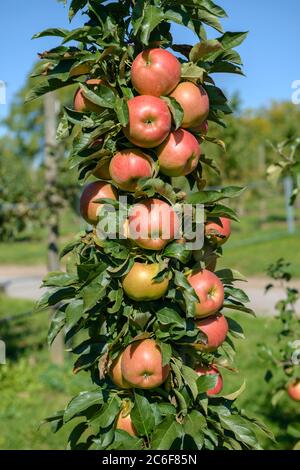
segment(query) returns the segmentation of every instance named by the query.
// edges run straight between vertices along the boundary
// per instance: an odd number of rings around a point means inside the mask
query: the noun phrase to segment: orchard
[[[64,86],[76,85],[77,89],[72,104],[64,109],[57,132],[57,139],[71,138],[73,145],[69,159],[70,167],[78,167],[79,180],[83,185],[79,211],[89,227],[63,249],[62,256],[67,258],[66,272],[50,273],[44,281],[49,290],[40,301],[40,307],[57,306],[49,331],[50,345],[62,329],[75,356],[74,374],[89,372],[92,386],[72,399],[65,409],[48,418],[56,430],[76,418],[69,442],[71,449],[153,449],[157,450],[178,449],[260,449],[255,430],[267,431],[263,424],[239,410],[235,402],[243,388],[223,396],[222,370],[234,371],[234,338],[239,336],[240,328],[237,322],[226,318],[226,311],[252,314],[246,294],[233,283],[245,278],[230,268],[218,270],[217,262],[230,235],[234,238],[234,221],[239,221],[235,211],[223,201],[239,196],[244,188],[232,186],[216,190],[208,189],[206,169],[218,171],[215,162],[203,153],[203,145],[224,145],[208,133],[210,121],[225,127],[223,116],[231,112],[227,99],[215,82],[217,72],[242,74],[241,59],[235,49],[247,35],[242,32],[223,32],[220,20],[226,16],[225,11],[210,0],[156,1],[136,1],[102,2],[91,0],[72,0],[69,12],[70,19],[83,12],[87,20],[83,27],[74,30],[50,29],[35,36],[61,36],[62,44],[42,56],[51,63],[39,84],[31,91],[31,100]],[[199,39],[193,46],[174,42],[171,32],[171,23],[178,23],[192,30]],[[183,230],[180,214],[186,206],[190,208],[189,230]],[[173,177],[184,177],[191,188],[188,193],[176,186]],[[204,240],[200,247],[194,241],[197,226],[201,228]],[[207,39],[206,26],[217,30],[217,39]],[[116,230],[105,229],[112,213]],[[201,205],[204,220],[196,216],[196,208]]]

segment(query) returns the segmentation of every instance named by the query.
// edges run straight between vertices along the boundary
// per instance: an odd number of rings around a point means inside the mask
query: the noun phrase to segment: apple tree
[[[223,117],[231,112],[227,99],[213,78],[218,73],[242,74],[241,57],[234,49],[247,37],[245,32],[224,32],[220,21],[227,16],[224,10],[210,0],[123,0],[116,2],[89,0],[72,0],[69,11],[70,21],[77,13],[84,13],[86,23],[73,31],[54,27],[35,35],[61,37],[61,44],[42,55],[41,80],[31,91],[28,99],[33,100],[48,92],[74,84],[78,86],[73,105],[64,109],[57,132],[57,139],[71,139],[73,144],[69,159],[70,167],[77,167],[80,183],[86,183],[81,198],[81,214],[93,227],[78,235],[62,252],[61,256],[67,257],[67,271],[49,274],[43,284],[51,289],[40,300],[40,307],[58,306],[48,334],[50,345],[62,328],[76,358],[73,373],[90,372],[92,386],[72,399],[65,409],[48,418],[56,431],[71,420],[76,419],[68,446],[75,449],[259,449],[256,429],[269,433],[264,425],[237,408],[235,401],[244,388],[222,396],[222,370],[233,370],[234,340],[243,336],[242,327],[235,321],[225,316],[226,312],[241,311],[250,314],[247,295],[233,283],[244,278],[231,268],[218,270],[215,266],[230,232],[229,220],[238,221],[237,215],[226,202],[242,192],[242,187],[227,187],[217,190],[207,190],[206,168],[219,172],[215,162],[200,150],[203,140],[217,146],[223,143],[207,133],[210,120],[225,128]],[[178,44],[171,35],[173,22],[188,28],[198,37],[196,45]],[[189,229],[182,234],[178,212],[189,209]],[[197,227],[204,234],[204,244],[191,250]],[[112,237],[108,224],[112,213],[117,236]],[[207,26],[218,32],[215,39],[207,39]],[[187,191],[173,179],[177,175],[185,179]],[[166,227],[170,235],[166,238],[161,235]],[[203,219],[196,214],[200,204]],[[149,224],[154,225],[155,233],[149,232]],[[125,218],[119,218],[125,207]],[[133,237],[134,228],[141,231]]]

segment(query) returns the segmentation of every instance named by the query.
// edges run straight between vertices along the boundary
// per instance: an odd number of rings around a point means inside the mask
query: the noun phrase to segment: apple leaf
[[[86,85],[80,84],[80,87],[83,91],[84,96],[90,101],[97,105],[101,107],[114,109],[116,102],[116,96],[114,92],[110,88],[106,86],[101,84],[97,85],[97,89],[94,91],[87,87],[95,87],[95,85]]]
[[[167,450],[172,448],[173,443],[177,440],[181,440],[183,436],[183,430],[181,425],[176,421],[174,416],[168,415],[155,429],[152,438],[152,448],[156,450]]]
[[[122,98],[116,97],[115,101],[115,105],[114,108],[117,115],[117,117],[122,127],[126,127],[128,125],[129,121],[129,112],[127,102],[125,98]]]
[[[167,103],[172,115],[175,125],[175,129],[177,130],[181,126],[183,118],[184,113],[182,108],[181,105],[177,102],[175,98],[171,97],[160,97]]]
[[[198,449],[202,449],[204,442],[204,437],[203,430],[207,425],[205,417],[197,410],[193,410],[184,418],[183,426],[185,434],[191,436],[196,444]]]
[[[155,425],[155,421],[152,409],[150,404],[146,397],[140,392],[135,391],[134,398],[134,406],[131,412],[131,417],[134,425],[137,430],[139,435],[148,437],[151,433]]]
[[[103,393],[98,387],[96,390],[88,391],[84,391],[72,399],[67,406],[64,413],[64,423],[70,421],[73,417],[77,416],[81,413],[86,410],[90,407],[94,405],[101,405],[103,402]]]
[[[209,58],[209,55],[214,52],[218,51],[223,48],[220,42],[216,40],[209,40],[207,41],[203,41],[199,43],[196,44],[191,50],[189,56],[189,60],[194,63],[196,63],[201,59],[205,58]]]
[[[99,428],[108,428],[114,422],[118,415],[120,411],[121,406],[121,402],[120,398],[115,395],[109,399],[109,401],[102,406],[99,412],[94,415],[90,420],[91,425],[98,431]]]

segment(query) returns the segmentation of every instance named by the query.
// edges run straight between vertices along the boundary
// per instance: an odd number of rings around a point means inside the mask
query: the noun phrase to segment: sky
[[[235,0],[217,0],[219,4],[227,11],[229,17],[223,21],[224,30],[231,31],[249,31],[248,39],[238,49],[243,58],[246,77],[218,74],[214,76],[218,83],[229,95],[238,91],[241,97],[243,108],[255,108],[268,105],[272,100],[290,100],[292,93],[291,83],[295,80],[300,80],[299,54],[300,4],[299,0]],[[83,20],[79,15],[69,26],[67,12],[62,3],[53,0],[10,0],[1,4],[0,13],[0,81],[6,82],[6,105],[0,103],[0,119],[6,115],[14,95],[23,84],[33,64],[37,57],[37,53],[58,45],[59,38],[46,38],[31,40],[32,35],[48,27],[61,27],[73,29],[81,25]],[[174,27],[175,42],[195,43],[195,38],[191,32],[182,27]],[[209,36],[218,37],[219,33],[210,31]]]

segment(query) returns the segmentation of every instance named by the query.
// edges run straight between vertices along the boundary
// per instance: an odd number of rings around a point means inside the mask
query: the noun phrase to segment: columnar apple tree
[[[47,30],[35,36],[57,36],[63,39],[61,45],[43,54],[40,83],[31,92],[29,99],[34,99],[52,90],[77,84],[73,105],[65,108],[58,129],[58,139],[73,138],[70,166],[78,168],[79,180],[85,184],[81,198],[81,215],[92,226],[61,251],[67,262],[66,272],[51,273],[43,283],[51,289],[39,302],[42,307],[58,305],[49,332],[49,343],[63,328],[76,356],[74,373],[90,372],[92,386],[72,399],[65,409],[49,419],[56,430],[73,419],[75,423],[69,441],[70,448],[109,449],[226,449],[259,448],[255,430],[264,426],[237,409],[235,401],[241,390],[222,397],[222,369],[232,370],[234,346],[232,338],[242,336],[240,325],[225,316],[226,311],[253,312],[244,305],[248,300],[244,292],[232,284],[242,276],[231,269],[216,270],[216,262],[230,233],[230,220],[237,220],[237,215],[223,201],[239,195],[242,189],[237,186],[208,191],[205,171],[209,167],[218,172],[216,163],[203,153],[203,143],[224,145],[207,134],[210,120],[224,126],[223,115],[230,113],[228,101],[213,79],[218,72],[242,74],[241,58],[234,48],[242,42],[247,33],[223,32],[220,20],[226,16],[225,11],[210,0],[122,0],[118,2],[95,0],[72,0],[69,12],[70,20],[81,11],[87,20],[83,27],[71,31],[57,28]],[[193,31],[198,40],[194,46],[173,42],[171,23],[178,23]],[[178,208],[191,207],[189,233],[182,233]],[[204,245],[196,250],[190,249],[197,224],[204,228]],[[114,209],[117,236],[113,237],[107,227],[112,215],[107,206]],[[195,215],[198,204],[204,205],[204,223]],[[206,25],[217,31],[217,39],[207,39]],[[124,219],[119,217],[124,211],[124,195],[129,207]],[[182,181],[189,183],[190,191],[182,191]],[[174,183],[174,177],[181,177],[181,185]]]

